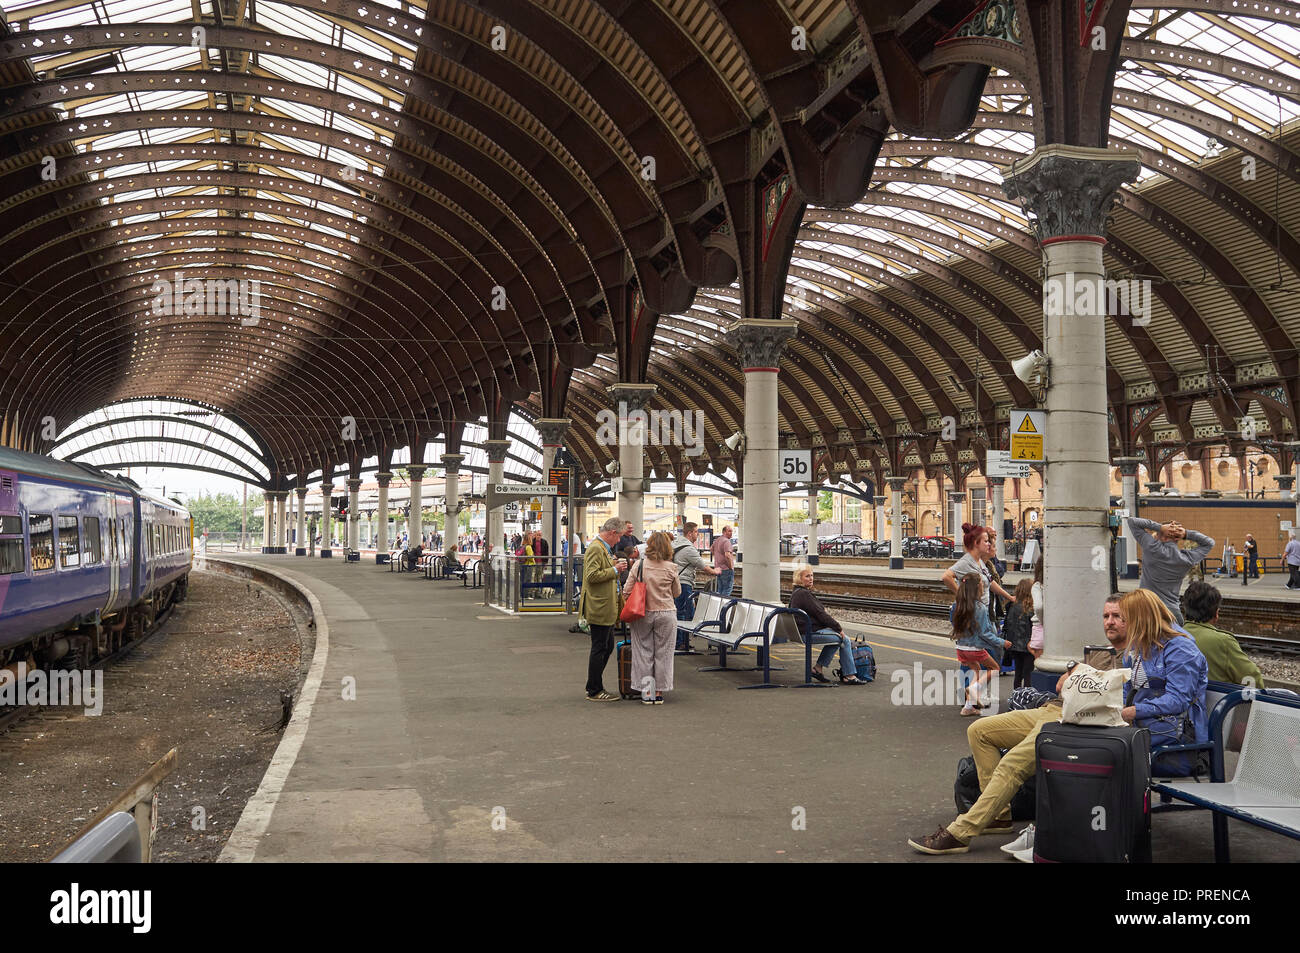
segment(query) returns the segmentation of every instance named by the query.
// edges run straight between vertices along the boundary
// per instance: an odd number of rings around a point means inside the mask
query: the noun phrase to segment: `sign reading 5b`
[[[812,450],[782,449],[780,455],[779,479],[784,482],[808,482],[811,477]]]

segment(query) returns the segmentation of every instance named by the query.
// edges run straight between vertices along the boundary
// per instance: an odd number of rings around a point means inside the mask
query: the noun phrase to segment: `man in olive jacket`
[[[614,647],[613,633],[620,611],[618,575],[627,566],[626,559],[613,560],[612,547],[619,542],[624,522],[614,516],[603,523],[597,537],[588,548],[584,556],[582,592],[579,603],[579,615],[589,623],[591,642],[586,697],[590,701],[616,701],[618,696],[607,693],[603,687],[603,672]]]

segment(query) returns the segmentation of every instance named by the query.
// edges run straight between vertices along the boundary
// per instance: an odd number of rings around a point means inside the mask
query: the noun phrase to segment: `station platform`
[[[310,591],[318,601],[319,691],[297,704],[310,706],[304,734],[291,745],[287,733],[271,766],[279,789],[271,803],[250,804],[222,858],[227,861],[868,861],[1015,864],[997,849],[1015,835],[979,837],[968,854],[939,858],[917,855],[905,844],[955,817],[952,790],[958,759],[967,753],[966,727],[955,705],[900,704],[902,683],[921,670],[955,668],[950,641],[940,638],[871,633],[880,671],[873,685],[809,690],[736,691],[761,677],[752,671],[701,673],[706,656],[677,658],[675,689],[664,706],[587,702],[583,691],[590,638],[567,631],[572,615],[508,616],[482,606],[482,591],[364,564],[288,556],[222,557],[278,573]],[[1197,812],[1155,818],[1156,861],[1212,862],[1210,815]],[[1300,843],[1232,822],[1234,861],[1300,861]],[[786,686],[802,681],[802,648],[779,647],[788,667],[772,677]],[[610,659],[604,687],[617,689],[615,660]],[[344,697],[348,678],[355,682],[355,701]]]

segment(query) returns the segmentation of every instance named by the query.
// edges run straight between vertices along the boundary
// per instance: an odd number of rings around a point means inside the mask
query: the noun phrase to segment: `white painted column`
[[[554,466],[556,457],[563,444],[563,439],[572,422],[567,418],[539,418],[535,422],[542,444],[541,483],[547,483],[549,469]],[[560,496],[542,496],[541,529],[551,555],[556,557],[562,552],[560,542],[564,535],[564,528],[560,523],[557,513],[560,505]],[[560,493],[565,494],[565,488],[560,488]]]
[[[307,555],[307,527],[305,507],[305,502],[309,487],[303,485],[296,487],[295,491],[297,499],[297,536],[294,555],[303,556]]]
[[[295,505],[296,501],[294,494],[290,489],[284,492],[286,502],[285,521],[281,539],[285,554],[292,554],[294,547]]]
[[[818,538],[819,519],[818,514],[818,503],[820,488],[815,488],[809,492],[808,501],[808,539],[807,560],[810,565],[819,565]]]
[[[423,536],[422,511],[422,480],[427,467],[423,465],[412,465],[408,468],[410,494],[409,503],[409,514],[407,522],[408,530],[408,548],[420,544]]]
[[[734,494],[737,501],[737,512],[735,536],[739,538],[742,531],[744,498],[743,490],[737,489]]]
[[[797,334],[797,322],[789,320],[743,319],[727,330],[727,337],[740,354],[745,377],[744,410],[745,457],[744,462],[744,498],[749,504],[749,513],[742,538],[744,558],[744,588],[747,599],[770,603],[780,603],[780,520],[778,380],[780,356],[786,342]]]
[[[286,506],[288,491],[275,491],[275,511],[276,515],[275,534],[272,544],[273,551],[278,554],[285,553],[286,519]]]
[[[1121,508],[1126,509],[1132,517],[1139,517],[1137,471],[1142,461],[1142,457],[1118,457],[1115,461],[1121,472]],[[1126,520],[1121,519],[1119,535],[1126,540],[1125,566],[1117,567],[1117,572],[1121,578],[1139,578],[1139,564],[1136,540],[1131,536]]]
[[[511,443],[509,439],[489,439],[483,442],[487,454],[489,467],[488,480],[489,485],[504,484],[504,462]],[[500,550],[503,545],[504,512],[500,506],[487,512],[485,537],[495,550]]]
[[[464,459],[464,454],[443,454],[441,460],[445,469],[444,551],[449,543],[455,543],[459,551],[459,532],[458,517],[459,495],[459,468]]]
[[[1071,659],[1081,659],[1082,647],[1095,639],[1103,602],[1110,588],[1106,560],[1096,560],[1103,568],[1094,570],[1094,553],[1108,550],[1109,467],[1105,349],[1106,295],[1092,294],[1091,305],[1074,291],[1084,282],[1103,288],[1106,216],[1122,183],[1136,180],[1140,167],[1135,151],[1046,145],[1004,171],[1004,189],[1011,198],[1021,199],[1035,214],[1044,261],[1044,349],[1050,363],[1046,402],[1049,424],[1045,441],[1044,510],[1044,586],[1046,627],[1044,653],[1034,666],[1049,680]]]
[[[349,478],[346,482],[349,497],[348,502],[347,537],[346,548],[358,551],[360,547],[359,530],[360,515],[359,510],[359,490],[363,480],[359,478]]]
[[[274,529],[274,499],[272,491],[263,491],[263,524],[261,553],[265,554],[272,552],[272,545]]]
[[[887,525],[885,519],[885,506],[886,498],[883,494],[874,496],[875,515],[874,540],[881,543],[888,541]]]
[[[636,534],[640,539],[644,534],[644,447],[648,434],[645,407],[656,393],[657,387],[653,384],[621,382],[606,388],[618,416],[618,453],[620,477],[623,489],[617,496],[616,509],[619,518],[632,523]]]
[[[906,477],[886,477],[890,490],[890,516],[891,520],[890,553],[889,569],[900,569],[904,568],[902,552],[903,548],[902,494],[906,481]]]
[[[964,504],[966,495],[964,491],[950,491],[948,495],[947,512],[947,520],[949,524],[949,535],[954,536],[954,544],[961,536],[961,527],[964,522],[979,522],[976,518],[977,514],[972,514],[972,520],[965,519],[965,509]]]
[[[378,489],[376,540],[376,565],[388,564],[390,546],[388,535],[388,518],[390,509],[389,500],[389,487],[392,477],[392,472],[381,471],[376,474]]]
[[[986,481],[991,490],[992,504],[992,517],[993,527],[997,533],[995,554],[998,559],[1005,561],[1006,557],[1006,537],[1003,531],[1004,523],[1005,499],[1005,477],[986,477]]]
[[[322,498],[321,502],[322,512],[320,528],[321,546],[319,553],[321,558],[332,558],[332,504],[333,486],[332,481],[323,481],[321,487]]]

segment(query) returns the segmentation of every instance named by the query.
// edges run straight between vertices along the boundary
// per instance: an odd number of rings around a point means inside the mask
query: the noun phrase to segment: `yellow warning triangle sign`
[[[1031,416],[1027,414],[1023,418],[1021,424],[1016,432],[1034,434],[1039,433],[1034,426]]]

